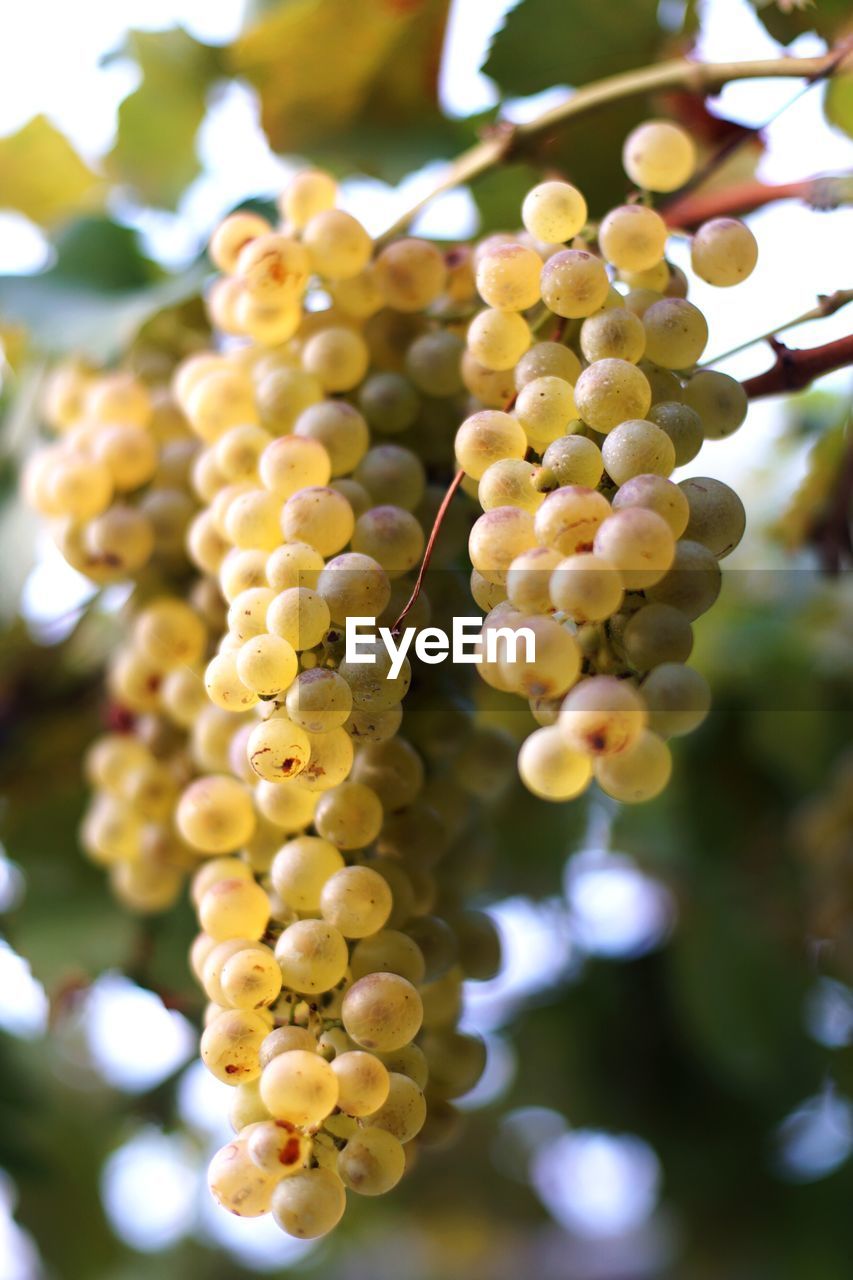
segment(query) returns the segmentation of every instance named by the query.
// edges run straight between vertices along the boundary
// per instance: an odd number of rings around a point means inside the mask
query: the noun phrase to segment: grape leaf
[[[35,116],[17,132],[0,139],[0,206],[18,211],[37,223],[47,226],[83,209],[96,208],[102,201],[103,183],[81,158],[68,140],[45,116]]]
[[[252,82],[260,94],[263,126],[275,150],[294,153],[310,146],[315,153],[324,147],[341,148],[346,138],[348,164],[387,174],[383,164],[394,139],[403,140],[411,151],[414,139],[424,132],[432,134],[442,126],[437,104],[437,77],[449,0],[377,0],[369,5],[354,5],[348,0],[292,0],[263,13],[232,45],[227,58],[231,72]]]
[[[181,27],[159,32],[131,32],[120,55],[132,57],[140,67],[143,82],[119,104],[117,140],[107,159],[107,168],[114,181],[127,184],[140,199],[155,206],[173,208],[187,185],[200,170],[195,148],[196,133],[205,115],[207,91],[221,73],[222,51],[193,39]]]
[[[788,44],[804,33],[815,32],[830,42],[851,25],[851,11],[849,0],[750,0],[759,19],[772,37],[784,44]]]
[[[657,24],[658,0],[611,0],[607,3],[567,3],[563,0],[525,0],[508,13],[502,28],[495,35],[482,70],[495,80],[504,95],[529,95],[556,84],[578,85],[655,61],[664,36]]]
[[[832,78],[827,85],[824,101],[824,111],[828,121],[849,135],[853,137],[853,75],[841,75]]]

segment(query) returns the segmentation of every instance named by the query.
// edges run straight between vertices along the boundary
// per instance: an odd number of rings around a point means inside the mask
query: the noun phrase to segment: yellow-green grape
[[[221,534],[211,511],[203,510],[194,517],[187,531],[187,552],[192,563],[203,572],[212,576],[217,576],[229,550],[233,549],[227,538]]]
[[[201,975],[201,984],[206,994],[213,1003],[224,1009],[227,1000],[221,987],[221,976],[226,962],[244,950],[258,947],[257,940],[235,937],[218,941],[214,940],[214,946],[203,963]]]
[[[159,666],[147,659],[134,648],[127,648],[118,652],[113,659],[108,670],[108,688],[115,700],[138,715],[158,710],[163,671]]]
[[[284,986],[296,992],[313,995],[329,991],[343,979],[348,963],[347,943],[339,929],[323,920],[299,920],[287,927],[276,942],[275,957],[280,967]]]
[[[635,671],[646,672],[663,662],[684,662],[689,658],[693,645],[693,634],[691,624],[681,611],[671,606],[652,602],[640,608],[630,617],[621,634],[620,646],[628,662]]]
[[[580,373],[581,367],[578,357],[570,348],[559,342],[543,341],[535,344],[522,356],[515,368],[515,387],[519,391],[530,382],[541,377],[558,377],[574,385]]]
[[[213,1157],[208,1168],[208,1187],[216,1202],[233,1215],[249,1218],[262,1216],[269,1211],[276,1180],[259,1168],[249,1159],[246,1140],[241,1136],[222,1147]]]
[[[546,376],[529,381],[518,394],[515,411],[531,446],[540,453],[553,441],[566,434],[578,414],[572,387],[566,380],[551,376]]]
[[[465,346],[461,338],[450,331],[437,330],[417,337],[410,346],[406,354],[406,371],[410,379],[421,393],[430,397],[448,397],[458,394],[463,388],[460,365]]]
[[[105,464],[85,455],[68,453],[57,459],[46,476],[46,488],[50,514],[69,517],[78,522],[86,521],[100,515],[108,507],[113,495],[113,483],[109,469]]]
[[[150,521],[143,512],[123,504],[114,504],[107,510],[87,523],[83,531],[83,543],[88,562],[86,572],[106,569],[117,578],[134,574],[147,563],[154,549],[154,531]]]
[[[741,383],[724,373],[711,370],[700,370],[689,379],[684,391],[684,403],[698,415],[705,439],[724,439],[738,429],[746,419],[748,408],[748,397]]]
[[[372,1116],[388,1100],[390,1085],[389,1071],[375,1055],[361,1050],[353,1050],[337,1054],[331,1065],[339,1085],[338,1108],[348,1115],[356,1117]]]
[[[541,295],[540,284],[542,260],[534,250],[518,243],[509,242],[497,245],[480,254],[476,269],[476,285],[481,298],[491,307],[507,311],[524,311],[536,304]]]
[[[165,764],[155,760],[150,760],[130,771],[125,777],[122,789],[123,797],[142,818],[149,822],[162,822],[171,817],[179,786],[173,773]]]
[[[422,526],[413,514],[396,505],[383,505],[373,507],[358,517],[352,537],[353,551],[371,559],[381,567],[387,578],[398,578],[420,562],[423,552],[425,540]]]
[[[409,742],[398,736],[379,741],[375,740],[366,742],[359,752],[353,771],[353,779],[370,786],[378,794],[386,812],[398,810],[412,803],[421,790],[424,780],[424,770],[421,758]]]
[[[270,877],[273,888],[284,903],[294,910],[302,912],[318,912],[320,907],[320,896],[324,885],[331,875],[344,867],[344,860],[337,848],[328,839],[312,836],[300,836],[286,842],[275,856],[270,868]]]
[[[587,206],[583,195],[571,184],[560,181],[546,181],[532,188],[525,197],[522,206],[522,221],[527,231],[538,240],[546,244],[564,243],[574,238],[587,222]]]
[[[578,412],[585,423],[599,432],[606,433],[627,420],[644,418],[651,405],[651,388],[643,372],[630,362],[616,358],[607,358],[590,365],[578,378],[575,388],[575,396]]]
[[[589,364],[607,358],[624,359],[636,365],[645,351],[645,332],[642,321],[630,311],[621,307],[616,307],[591,316],[584,320],[580,332],[580,346]]]
[[[317,734],[327,733],[344,725],[352,709],[352,693],[348,684],[337,672],[320,667],[300,672],[289,689],[286,698],[286,709],[291,721],[310,733]]]
[[[136,426],[144,427],[148,425],[152,409],[149,392],[141,381],[129,372],[118,371],[112,374],[99,376],[85,390],[84,418],[99,423],[121,422]]]
[[[476,569],[472,569],[469,581],[471,595],[478,607],[485,613],[489,612],[500,603],[506,600],[507,594],[504,586],[488,582]]]
[[[354,752],[352,740],[343,728],[336,728],[331,730],[318,733],[308,731],[311,750],[309,762],[299,779],[299,784],[312,791],[324,791],[338,785],[347,778],[352,767]]]
[[[137,914],[149,914],[163,911],[175,903],[179,895],[183,880],[182,871],[177,867],[162,866],[144,862],[121,862],[109,867],[109,886],[122,906]]]
[[[328,456],[331,468],[331,475],[335,477],[345,475],[353,471],[367,451],[369,444],[369,430],[363,415],[353,406],[342,400],[325,400],[307,407],[297,418],[294,429],[297,437],[311,440],[323,446]],[[300,484],[300,488],[312,487]]]
[[[208,698],[216,707],[230,712],[241,713],[257,703],[258,699],[257,693],[244,684],[238,672],[236,656],[233,652],[221,652],[212,658],[205,671],[204,685]]]
[[[645,375],[651,388],[653,403],[670,402],[680,403],[683,399],[683,392],[682,385],[678,376],[670,370],[661,368],[649,360],[644,358],[639,363],[639,367]]]
[[[614,511],[627,507],[640,507],[653,511],[665,520],[677,540],[684,533],[689,517],[689,504],[683,490],[671,481],[657,474],[638,474],[622,484],[612,499],[612,506]]]
[[[478,484],[478,499],[484,511],[504,506],[518,507],[531,513],[536,511],[544,499],[544,494],[537,489],[536,482],[543,469],[537,464],[514,458],[499,460],[486,469]]]
[[[275,596],[267,609],[266,622],[269,632],[285,641],[295,651],[310,649],[322,642],[330,627],[330,613],[328,605],[320,591],[305,587],[291,587]],[[294,669],[288,683],[287,688],[296,673]],[[318,584],[323,575],[324,569],[318,577]]]
[[[235,731],[235,725],[242,722],[233,720],[232,713],[210,704],[203,707],[191,729],[189,745],[192,764],[198,769],[207,772],[225,772],[230,766],[230,750]]]
[[[298,660],[291,644],[280,636],[273,634],[261,634],[246,640],[237,652],[236,666],[239,677],[243,683],[260,697],[269,697],[281,693],[289,688],[298,671]]]
[[[490,409],[503,408],[515,393],[514,375],[511,371],[492,371],[479,364],[466,348],[462,358],[461,371],[466,390],[483,406]]]
[[[264,934],[269,918],[269,900],[264,890],[253,880],[241,878],[218,880],[205,892],[199,905],[199,922],[204,932],[220,941],[232,938],[245,938],[257,940]]]
[[[338,1088],[337,1078],[328,1063],[318,1054],[295,1048],[289,1052],[277,1055],[264,1067],[260,1081],[260,1096],[273,1118],[284,1120],[300,1127],[313,1127],[321,1124],[337,1104]]]
[[[281,530],[280,523],[282,504],[278,496],[259,488],[235,495],[228,505],[224,521],[225,533],[234,546],[240,548],[259,548],[269,551],[281,544]]]
[[[284,716],[275,715],[252,728],[246,744],[246,754],[250,767],[258,777],[274,783],[297,776],[307,765],[310,754],[310,743],[307,733],[300,727]]]
[[[676,466],[682,466],[694,459],[701,448],[704,438],[703,425],[699,416],[693,408],[684,403],[664,400],[653,404],[648,413],[648,419],[664,430],[671,440],[675,450]]]
[[[351,328],[340,326],[333,326],[322,330],[308,338],[302,350],[301,357],[303,370],[319,380],[327,394],[351,390],[361,382],[367,372],[370,360],[369,350],[363,337]]]
[[[577,486],[592,489],[596,488],[604,472],[604,465],[601,451],[595,443],[584,436],[572,434],[560,438],[549,445],[542,457],[542,470],[538,481],[548,488]],[[546,484],[552,475],[554,479],[551,484]]]
[[[383,434],[396,434],[407,430],[416,421],[420,407],[420,399],[411,381],[400,373],[389,371],[374,374],[367,378],[359,389],[358,398],[360,408],[373,430]]]
[[[692,668],[677,662],[664,662],[655,667],[641,684],[641,691],[648,708],[650,728],[661,737],[680,736],[693,732],[707,718],[711,705],[711,694],[709,685],[703,676]]]
[[[506,458],[523,459],[527,449],[527,439],[523,428],[516,418],[505,412],[496,410],[482,410],[468,417],[460,426],[455,436],[455,452],[458,465],[474,480],[481,479],[486,469],[493,463]]]
[[[481,1077],[486,1065],[486,1046],[479,1036],[457,1031],[449,1027],[429,1032],[423,1039],[424,1051],[428,1060],[430,1074],[431,1108],[435,1099],[458,1098],[469,1092]]]
[[[241,1135],[246,1141],[246,1151],[253,1165],[276,1182],[283,1177],[288,1177],[306,1167],[311,1156],[312,1140],[286,1121],[278,1120],[266,1120],[256,1123]]]
[[[746,522],[746,514],[741,500],[733,490],[722,482],[708,477],[692,477],[681,482],[678,486],[687,499],[689,507],[689,518],[684,534],[686,540],[703,544],[719,559],[726,557],[737,547],[744,533]]]
[[[359,1130],[347,1143],[338,1156],[337,1165],[338,1174],[346,1186],[359,1194],[372,1196],[386,1194],[400,1181],[405,1170],[405,1155],[400,1141],[386,1130],[370,1126]]]
[[[418,943],[407,934],[393,929],[383,929],[357,943],[353,951],[351,962],[352,973],[355,980],[374,972],[391,972],[405,978],[415,986],[423,981],[426,973],[425,957]]]
[[[644,702],[631,683],[609,676],[595,676],[580,681],[569,694],[563,703],[557,726],[565,742],[575,750],[596,757],[617,755],[636,742],[646,725],[648,716]]]
[[[598,241],[604,257],[620,270],[641,271],[652,267],[664,257],[667,235],[667,227],[662,217],[654,209],[638,204],[621,206],[607,213],[599,228]]]
[[[446,284],[447,270],[442,253],[433,245],[426,241],[414,238],[404,238],[391,243],[381,250],[374,263],[375,279],[387,307],[406,313],[422,311],[438,298]]]
[[[756,240],[749,228],[740,220],[726,217],[718,217],[705,222],[694,234],[691,245],[691,265],[694,272],[708,284],[719,287],[730,287],[738,284],[750,276],[755,267],[758,257],[758,248]]]
[[[566,692],[576,681],[580,673],[582,654],[575,636],[552,618],[543,616],[529,616],[521,619],[517,628],[526,629],[533,633],[535,653],[528,658],[524,635],[518,636],[514,657],[505,646],[499,653],[498,664],[502,676],[509,687],[529,697],[555,697]]]
[[[266,488],[282,501],[303,487],[327,485],[331,477],[331,466],[328,453],[320,441],[307,437],[288,435],[269,442],[259,454],[258,467],[260,478]]]
[[[645,728],[637,739],[621,753],[596,760],[594,768],[597,783],[606,794],[623,803],[641,803],[653,799],[665,789],[671,775],[672,763],[670,750],[665,741],[652,731]]]
[[[668,435],[653,423],[644,419],[631,419],[616,426],[607,436],[602,446],[602,455],[607,472],[616,485],[623,485],[635,477],[641,475],[669,476],[675,467],[675,449]]]
[[[286,540],[304,542],[313,547],[324,556],[334,555],[343,548],[352,536],[355,522],[352,510],[346,499],[329,487],[310,486],[301,490],[286,500],[282,515],[282,528]]]
[[[88,749],[84,762],[85,776],[90,785],[116,793],[120,793],[126,773],[145,763],[151,758],[149,749],[135,735],[111,733],[97,738]]]
[[[411,666],[405,658],[396,677],[390,675],[392,660],[384,645],[374,638],[362,638],[362,654],[370,652],[375,660],[371,663],[353,662],[345,658],[339,665],[339,673],[346,681],[351,689],[354,705],[362,709],[383,711],[400,702],[408,690],[411,680]]]
[[[258,1056],[260,1045],[269,1030],[268,1022],[257,1012],[241,1009],[219,1013],[208,1025],[202,1035],[200,1049],[202,1061],[216,1078],[227,1084],[236,1085],[252,1080],[260,1074],[260,1065]]]
[[[541,269],[541,286],[542,298],[550,310],[559,316],[570,319],[590,316],[605,304],[610,286],[605,267],[600,258],[585,250],[568,249],[560,252],[549,258]]]
[[[385,1053],[400,1049],[411,1042],[419,1031],[423,1017],[423,1004],[419,993],[411,983],[398,975],[389,973],[374,973],[358,979],[345,994],[342,1009],[342,1019],[346,1031],[355,1042],[365,1048]]]
[[[158,458],[157,444],[149,432],[143,428],[124,424],[118,424],[113,426],[103,426],[97,433],[92,442],[92,455],[100,463],[107,467],[115,492],[126,492],[139,488],[153,477],[157,468]]]
[[[651,267],[640,271],[619,271],[619,279],[629,285],[630,291],[646,291],[664,294],[667,290],[671,278],[670,269],[667,263],[662,259]]]
[[[344,868],[332,874],[326,881],[321,891],[320,908],[323,918],[338,929],[346,938],[362,938],[374,933],[383,927],[390,916],[393,903],[391,892],[385,879],[370,867],[355,866]]]
[[[331,481],[331,487],[345,497],[350,504],[356,519],[371,507],[371,498],[369,493],[359,481],[351,477],[343,477]]]
[[[266,633],[266,616],[267,610],[275,594],[270,588],[265,587],[247,588],[236,596],[230,604],[227,616],[228,629],[240,643]]]
[[[623,146],[622,158],[625,174],[639,187],[649,191],[669,193],[683,186],[693,174],[696,163],[695,149],[691,138],[683,128],[667,120],[656,119],[644,122],[631,131]]]
[[[389,1087],[387,1099],[370,1116],[370,1127],[382,1129],[391,1134],[402,1144],[410,1142],[421,1130],[426,1120],[427,1106],[422,1089],[405,1073],[392,1072],[389,1077]]]
[[[721,571],[717,559],[711,550],[699,542],[683,539],[676,544],[674,560],[668,573],[659,581],[647,589],[647,598],[678,607],[691,622],[711,608],[720,593],[721,585]]]
[[[406,1075],[416,1083],[420,1089],[425,1089],[428,1081],[429,1071],[425,1056],[421,1048],[416,1044],[409,1044],[395,1051],[380,1053],[376,1055],[383,1063],[388,1071]]]
[[[257,412],[262,426],[273,437],[283,438],[291,431],[302,411],[323,400],[323,390],[318,380],[301,369],[277,366],[272,369],[261,362],[254,369]]]
[[[314,269],[321,275],[332,280],[351,279],[359,274],[369,263],[372,251],[372,240],[359,221],[349,214],[337,209],[321,210],[310,218],[304,227],[302,240],[310,255]]]
[[[222,594],[229,605],[244,591],[259,588],[267,588],[266,566],[270,555],[261,549],[239,549],[231,547],[228,551],[221,563],[218,574],[219,584]],[[262,620],[266,611],[259,611]]]
[[[516,506],[502,506],[485,511],[474,524],[469,539],[469,553],[472,565],[490,583],[505,584],[507,569],[516,556],[536,545],[533,520],[530,512]]]
[[[308,587],[315,590],[319,575],[325,563],[323,557],[314,547],[302,542],[290,542],[271,552],[265,562],[266,579],[273,592],[278,593],[294,587]]]
[[[538,546],[523,552],[513,559],[507,572],[506,583],[506,595],[516,609],[525,614],[546,614],[552,611],[549,590],[550,575],[562,559],[560,552],[550,547]]]
[[[346,1208],[346,1193],[344,1185],[337,1173],[329,1168],[318,1167],[301,1171],[279,1182],[272,1194],[271,1209],[273,1218],[278,1226],[290,1236],[301,1239],[314,1239],[328,1234],[338,1224]]]
[[[239,848],[252,836],[255,826],[255,817],[250,793],[243,784],[225,775],[211,775],[195,779],[183,792],[176,809],[176,822],[180,834],[191,847],[203,853],[227,853]]]
[[[213,446],[212,455],[219,471],[227,482],[247,481],[253,483],[257,479],[259,458],[272,439],[269,433],[256,424],[245,424],[230,428]]]
[[[284,220],[296,230],[302,230],[315,215],[334,208],[337,197],[337,183],[332,176],[324,171],[315,169],[305,169],[295,174],[285,188],[279,200],[279,209]]]
[[[620,607],[624,593],[620,574],[610,563],[594,553],[573,554],[560,561],[550,575],[548,586],[552,607],[580,624],[603,621],[613,615]]]
[[[128,806],[113,796],[99,795],[93,801],[84,819],[81,831],[81,840],[86,851],[93,860],[108,865],[117,861],[135,859],[139,854],[141,839],[141,820]]]
[[[700,310],[683,298],[665,298],[653,303],[644,313],[643,320],[646,333],[646,357],[661,367],[668,369],[688,369],[698,361],[704,351],[708,337],[708,325]]]
[[[209,251],[214,264],[222,271],[230,274],[234,272],[239,254],[247,244],[258,237],[270,233],[271,227],[267,220],[259,215],[249,212],[238,212],[224,219],[215,230],[210,240]]]
[[[227,367],[217,367],[207,373],[194,384],[183,405],[190,425],[194,433],[207,443],[213,443],[234,426],[256,421],[257,417],[252,384],[242,371]]]
[[[376,617],[386,608],[390,598],[390,585],[383,567],[370,556],[354,551],[339,555],[328,562],[318,579],[318,596],[323,604],[326,616],[338,623],[344,622],[349,616]],[[301,647],[312,647],[320,641],[328,628],[328,622],[322,633]],[[270,618],[272,607],[267,620],[272,629]]]
[[[239,951],[224,963],[219,980],[221,990],[227,1003],[240,1009],[255,1009],[273,1004],[281,991],[282,979],[281,971],[275,957],[265,948],[247,948]]]
[[[238,254],[235,273],[245,289],[259,304],[277,306],[298,299],[304,291],[311,269],[309,254],[301,243],[277,232],[269,232],[251,240]]]
[[[269,1033],[260,1046],[259,1055],[260,1064],[262,1069],[275,1057],[281,1054],[289,1052],[294,1049],[300,1049],[310,1052],[316,1052],[318,1048],[318,1042],[313,1032],[307,1028],[296,1025],[286,1025],[277,1028]]]
[[[247,864],[239,858],[233,857],[218,857],[209,859],[202,863],[193,876],[191,884],[191,900],[197,909],[202,898],[209,887],[218,880],[238,878],[253,879],[252,873]]]
[[[228,1110],[228,1121],[233,1131],[238,1134],[238,1142],[243,1138],[243,1132],[248,1126],[268,1120],[270,1116],[260,1097],[259,1086],[259,1076],[245,1083],[237,1084],[233,1089]],[[215,1005],[210,1005],[205,1012],[205,1026],[217,1016]],[[271,1015],[266,1010],[260,1015],[268,1020]]]
[[[512,369],[531,344],[530,326],[518,312],[506,311],[490,308],[479,313],[469,324],[466,341],[468,348],[476,360],[487,369],[500,371]]]
[[[321,795],[315,813],[314,824],[320,835],[338,848],[348,850],[365,848],[375,840],[381,830],[383,817],[382,804],[375,792],[363,784],[353,781],[346,781]]]
[[[188,357],[181,361],[173,375],[170,389],[179,416],[185,414],[187,401],[190,394],[209,373],[229,368],[226,358],[211,351],[204,351]],[[262,230],[270,230],[269,225],[265,224]],[[181,417],[182,428],[185,420]]]
[[[619,569],[626,590],[645,590],[661,580],[673,563],[675,552],[675,541],[669,526],[663,518],[654,512],[640,507],[626,507],[612,513],[597,529],[592,550]]]
[[[557,727],[544,727],[536,730],[527,737],[520,750],[518,760],[519,774],[527,789],[540,798],[553,801],[563,801],[575,798],[586,790],[592,777],[592,766],[588,756],[570,747]]]
[[[603,521],[611,516],[610,505],[602,493],[580,486],[564,486],[549,494],[534,516],[534,528],[537,542],[560,552],[565,556],[591,549],[596,533]]]
[[[390,443],[376,446],[369,450],[356,469],[354,477],[364,488],[372,501],[366,505],[392,504],[410,511],[416,510],[423,498],[426,486],[426,477],[423,463],[412,450]]]
[[[275,783],[260,781],[255,788],[255,800],[260,814],[270,823],[289,834],[300,832],[311,822],[316,804],[316,797],[311,791],[300,784],[299,778]]]
[[[145,656],[165,670],[170,670],[176,667],[197,662],[202,655],[207,638],[204,624],[195,612],[181,600],[168,597],[159,597],[144,608],[137,618],[134,627],[133,640]]]

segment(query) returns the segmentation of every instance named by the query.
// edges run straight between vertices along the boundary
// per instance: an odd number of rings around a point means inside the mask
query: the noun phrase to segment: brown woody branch
[[[814,348],[806,349],[790,349],[775,338],[769,340],[776,358],[770,369],[743,382],[744,388],[751,400],[766,396],[796,392],[805,389],[817,378],[825,374],[853,365],[853,334],[844,337]]]
[[[698,226],[710,218],[743,215],[780,200],[797,199],[817,210],[830,210],[853,201],[853,175],[842,174],[815,177],[795,182],[772,185],[754,181],[743,182],[717,190],[691,192],[677,199],[660,211],[668,226],[687,230]]]

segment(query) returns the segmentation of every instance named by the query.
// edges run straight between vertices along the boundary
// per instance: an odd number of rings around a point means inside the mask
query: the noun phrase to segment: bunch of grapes
[[[719,593],[719,563],[743,534],[743,507],[727,487],[707,478],[672,483],[671,472],[744,421],[747,401],[738,382],[697,366],[707,341],[706,320],[686,298],[686,277],[666,261],[667,227],[647,199],[622,206],[592,226],[582,194],[563,180],[537,185],[523,202],[524,230],[446,253],[415,237],[375,246],[358,220],[338,208],[335,180],[313,169],[297,175],[281,197],[279,226],[247,211],[228,216],[211,238],[210,254],[221,273],[207,297],[217,343],[178,362],[169,387],[148,388],[128,374],[62,370],[50,387],[48,419],[61,437],[33,460],[26,483],[34,505],[54,522],[68,560],[100,582],[135,577],[139,601],[107,681],[124,726],[94,744],[87,771],[96,791],[82,839],[129,906],[154,911],[173,901],[189,868],[199,925],[190,964],[208,1000],[201,1058],[233,1090],[233,1138],[211,1163],[210,1188],[226,1209],[249,1217],[270,1211],[283,1230],[307,1239],[331,1231],[344,1212],[346,1191],[379,1195],[399,1182],[418,1148],[447,1140],[458,1125],[452,1102],[476,1084],[486,1061],[481,1040],[458,1030],[464,980],[491,978],[501,958],[493,924],[469,904],[484,887],[489,861],[472,833],[515,769],[515,745],[444,696],[405,658],[395,670],[377,629],[428,625],[432,604],[415,578],[455,451],[463,488],[483,509],[470,530],[471,594],[484,615],[479,673],[492,689],[524,697],[538,725],[520,748],[519,774],[534,795],[567,801],[596,781],[611,797],[636,803],[660,793],[671,772],[667,739],[694,729],[709,711],[708,685],[688,667],[693,623]],[[689,178],[695,161],[688,136],[667,122],[650,122],[626,141],[625,171],[646,192],[674,190]],[[733,285],[755,265],[755,243],[743,224],[715,219],[693,238],[693,269],[710,284]],[[354,662],[343,641],[348,618],[373,619],[372,664]],[[148,466],[120,472],[125,439],[131,460],[149,444]],[[127,529],[148,530],[137,548]]]

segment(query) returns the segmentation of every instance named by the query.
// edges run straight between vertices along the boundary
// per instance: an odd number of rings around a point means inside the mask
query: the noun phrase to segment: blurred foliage
[[[783,1182],[773,1167],[772,1134],[785,1115],[829,1081],[853,1097],[853,1046],[827,1049],[805,1033],[803,1005],[820,972],[853,984],[851,952],[818,957],[808,945],[816,869],[792,837],[808,799],[820,795],[849,735],[853,680],[850,658],[853,615],[845,584],[823,583],[814,571],[813,533],[832,497],[849,444],[846,409],[835,397],[809,396],[790,413],[786,446],[813,441],[808,471],[789,508],[774,522],[775,554],[796,553],[795,568],[730,574],[720,605],[698,625],[696,658],[715,688],[715,712],[694,739],[677,745],[674,783],[656,804],[617,817],[615,844],[668,886],[677,901],[679,925],[665,947],[629,964],[587,959],[562,983],[526,1005],[508,1032],[518,1069],[507,1096],[470,1117],[462,1144],[430,1156],[389,1202],[356,1206],[341,1233],[305,1264],[305,1274],[337,1280],[472,1280],[618,1275],[591,1249],[593,1270],[569,1271],[569,1239],[555,1228],[522,1177],[499,1172],[493,1159],[501,1116],[513,1106],[552,1106],[576,1125],[638,1134],[652,1144],[664,1167],[664,1211],[677,1226],[681,1261],[663,1274],[704,1280],[847,1280],[853,1255],[852,1164],[807,1187]],[[103,1158],[145,1124],[179,1129],[174,1079],[140,1096],[106,1088],[80,1045],[79,1021],[91,980],[118,968],[195,1017],[199,1000],[184,959],[193,924],[185,907],[151,924],[117,910],[101,872],[79,857],[74,831],[84,803],[80,758],[104,714],[97,669],[113,623],[97,604],[60,644],[36,643],[20,621],[8,621],[0,639],[0,835],[27,877],[27,896],[3,922],[3,934],[29,961],[53,1001],[52,1033],[34,1042],[0,1039],[0,1160],[20,1189],[19,1219],[35,1235],[50,1275],[66,1280],[232,1280],[248,1273],[207,1237],[146,1257],[120,1244],[105,1221],[98,1186]],[[264,0],[232,46],[206,46],[180,30],[130,33],[117,55],[135,60],[142,79],[120,108],[117,139],[103,165],[108,181],[140,203],[173,210],[198,172],[197,130],[218,87],[236,76],[254,85],[272,147],[389,180],[468,146],[497,113],[450,121],[439,110],[436,84],[448,0]],[[0,616],[8,619],[33,556],[33,531],[13,497],[16,465],[38,427],[32,402],[45,356],[74,349],[93,360],[110,360],[131,344],[134,367],[158,374],[177,337],[191,350],[207,333],[199,296],[207,271],[204,260],[170,276],[144,253],[136,233],[100,212],[107,186],[49,121],[39,117],[0,143],[0,201],[52,230],[52,263],[39,275],[0,277],[5,422],[0,473]],[[677,30],[658,22],[677,7],[644,0],[521,0],[496,36],[484,66],[503,98],[591,80],[687,50],[700,6],[687,5]],[[739,133],[690,94],[618,105],[477,182],[473,194],[486,232],[515,224],[520,197],[543,169],[558,168],[583,185],[595,210],[625,194],[613,163],[626,131],[652,108],[678,115],[708,151]],[[476,835],[497,854],[489,895],[555,896],[568,852],[584,846],[586,805],[544,806],[514,788]],[[834,39],[850,19],[849,0],[821,0],[804,8],[755,2],[770,34],[787,42],[806,30]],[[850,80],[838,79],[825,95],[830,121],[851,132]],[[750,177],[760,151],[757,143],[735,150],[716,182]],[[853,923],[849,868],[844,867],[836,901]]]

